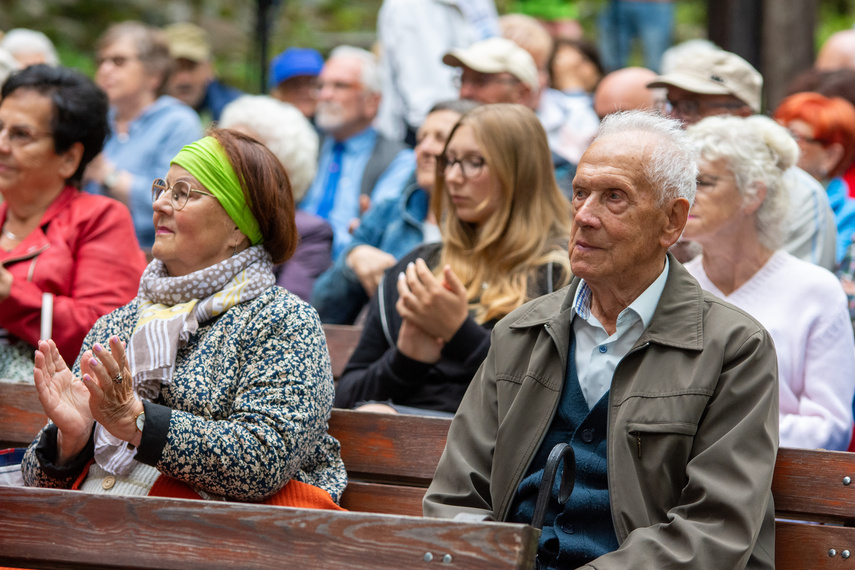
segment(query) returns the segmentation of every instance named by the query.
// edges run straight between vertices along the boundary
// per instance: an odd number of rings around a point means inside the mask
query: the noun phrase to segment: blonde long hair
[[[485,159],[489,174],[497,180],[501,199],[497,211],[479,227],[459,219],[446,191],[444,173],[438,168],[432,203],[434,214],[441,222],[443,243],[437,275],[441,274],[443,265],[448,264],[463,282],[476,321],[482,323],[503,317],[531,298],[531,288],[542,265],[552,262],[558,271],[553,273],[562,278],[560,287],[570,281],[570,267],[567,249],[571,223],[570,204],[557,187],[545,131],[533,111],[519,104],[495,104],[478,107],[460,118],[448,137],[450,142],[461,125],[469,126]]]

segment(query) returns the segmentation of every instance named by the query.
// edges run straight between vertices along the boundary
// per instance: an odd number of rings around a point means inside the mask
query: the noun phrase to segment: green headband
[[[252,214],[237,176],[227,158],[224,150],[218,141],[212,137],[207,136],[191,144],[187,145],[172,159],[171,163],[183,167],[213,194],[237,226],[250,240],[253,246],[262,242],[262,237],[258,222]]]

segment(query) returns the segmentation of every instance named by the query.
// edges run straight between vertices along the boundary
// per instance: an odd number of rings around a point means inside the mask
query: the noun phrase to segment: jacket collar
[[[49,240],[45,232],[45,228],[57,215],[61,213],[80,191],[71,185],[67,185],[53,201],[42,216],[38,225],[25,239],[9,252],[1,252],[5,264],[14,260],[27,258],[39,253],[49,246]],[[5,222],[9,205],[3,202],[0,206],[0,225]]]
[[[669,270],[666,285],[649,325],[636,343],[636,347],[650,342],[690,350],[703,350],[703,292],[698,283],[669,252]],[[569,339],[571,325],[570,318],[574,296],[580,282],[580,278],[574,278],[570,285],[556,292],[538,299],[529,304],[529,308],[510,324],[510,328],[526,328],[546,326],[553,329],[559,339]]]

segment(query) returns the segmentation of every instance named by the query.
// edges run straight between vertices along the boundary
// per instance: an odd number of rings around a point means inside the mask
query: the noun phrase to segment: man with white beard
[[[320,73],[318,103],[315,117],[316,125],[325,137],[319,155],[318,173],[298,208],[326,219],[334,229],[333,260],[343,251],[350,241],[350,230],[372,203],[400,195],[414,171],[415,163],[413,152],[402,143],[386,139],[372,127],[380,103],[381,84],[379,68],[375,56],[368,51],[348,46],[340,46],[333,50]]]

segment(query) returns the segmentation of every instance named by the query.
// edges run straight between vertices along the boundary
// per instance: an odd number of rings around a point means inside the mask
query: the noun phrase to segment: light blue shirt
[[[576,343],[575,358],[577,374],[581,389],[590,410],[609,389],[615,368],[620,361],[630,350],[650,323],[666,283],[669,263],[666,256],[665,266],[662,272],[652,284],[617,316],[615,333],[609,336],[604,328],[591,311],[591,290],[583,279],[579,285],[574,298],[571,314]]]
[[[352,220],[361,216],[359,204],[363,174],[373,151],[378,134],[374,128],[370,127],[360,133],[342,142],[344,146],[340,176],[334,199],[334,203],[327,219],[334,231],[333,249],[332,253],[334,261],[345,249],[351,241],[349,226]],[[415,159],[412,149],[405,149],[399,152],[379,178],[370,196],[372,204],[400,196],[415,169]],[[327,137],[322,146],[319,157],[318,173],[298,207],[302,210],[317,216],[318,208],[323,198],[332,159],[334,139]]]
[[[161,96],[128,125],[128,134],[117,135],[115,119],[115,110],[111,109],[108,116],[111,132],[104,146],[103,155],[119,169],[128,172],[133,176],[129,204],[137,237],[141,247],[150,249],[154,242],[153,213],[151,195],[152,180],[166,176],[171,159],[185,146],[201,138],[202,132],[198,116],[193,109],[171,96]],[[94,182],[88,182],[83,190],[95,194],[106,194],[105,189]]]

